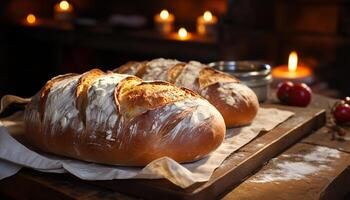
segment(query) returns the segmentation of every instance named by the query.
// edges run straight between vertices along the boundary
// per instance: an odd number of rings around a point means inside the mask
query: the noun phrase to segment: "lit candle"
[[[185,40],[189,38],[189,34],[185,28],[181,27],[178,31],[178,38],[181,40]]]
[[[275,67],[272,71],[272,75],[274,79],[275,84],[277,84],[280,82],[285,81],[289,81],[310,84],[313,82],[312,70],[308,67],[304,65],[298,64],[298,56],[296,52],[292,51],[289,56],[288,63],[288,65],[283,65]]]
[[[64,0],[62,0],[62,1],[56,4],[54,8],[54,16],[56,20],[64,21],[68,21],[72,19],[73,17],[73,7],[68,1]]]
[[[28,14],[26,17],[25,22],[26,24],[31,25],[35,25],[37,21],[36,16],[33,14]]]
[[[162,33],[170,33],[173,29],[174,19],[175,19],[174,15],[170,13],[166,10],[162,10],[160,13],[154,16],[154,19],[156,30]]]
[[[210,11],[205,11],[203,15],[198,17],[197,20],[197,32],[200,34],[205,34],[212,35],[216,34],[216,31],[217,17],[213,15],[212,14]]]

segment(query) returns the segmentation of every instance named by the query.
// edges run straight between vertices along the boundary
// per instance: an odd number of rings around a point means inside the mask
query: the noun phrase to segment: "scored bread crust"
[[[169,83],[160,81],[155,81],[151,82],[142,82],[139,84],[133,86],[132,90],[120,92],[116,92],[119,94],[115,97],[119,103],[119,110],[123,115],[127,114],[126,118],[134,117],[148,111],[148,110],[152,110],[170,103],[172,103],[183,100],[187,98],[195,97],[199,98],[199,95],[187,89],[180,89],[176,87]]]
[[[119,70],[119,72],[117,73],[123,74],[127,74],[134,75],[138,77],[140,77],[144,75],[146,69],[146,65],[147,61],[142,62],[134,61],[130,61],[126,63],[118,68]]]
[[[86,122],[86,115],[85,111],[88,103],[88,99],[87,97],[88,93],[88,89],[90,86],[96,79],[98,77],[105,74],[104,72],[98,69],[93,69],[81,75],[78,81],[78,84],[76,88],[76,99],[75,104],[77,108],[79,111],[79,116],[80,116],[83,123],[85,124]]]
[[[31,144],[41,150],[60,155],[98,163],[131,166],[143,166],[160,157],[167,156],[180,163],[189,162],[200,159],[217,148],[224,139],[225,131],[225,125],[222,117],[215,107],[198,95],[187,89],[179,88],[169,83],[161,82],[144,81],[134,76],[111,73],[102,73],[96,69],[80,75],[71,76],[45,86],[49,91],[46,96],[44,114],[38,109],[42,102],[40,91],[25,108],[25,118],[26,136]],[[77,97],[83,98],[84,106],[77,106]],[[85,119],[81,117],[81,112],[85,113]]]
[[[169,69],[168,74],[167,81],[169,81],[171,83],[176,83],[177,78],[179,77],[181,73],[184,69],[186,65],[185,63],[180,63],[175,65]]]
[[[221,72],[209,67],[204,67],[200,72],[198,78],[198,82],[199,90],[202,90],[207,87],[214,84],[219,83],[217,82],[224,83],[240,83],[240,81],[236,78],[226,73]]]
[[[179,61],[168,59],[159,58],[151,61],[144,61],[139,63],[134,61],[120,68],[113,70],[118,73],[124,73],[138,76],[143,79],[152,80],[160,80],[167,81],[181,87],[186,87],[196,92],[213,104],[221,113],[225,121],[227,127],[235,127],[250,124],[256,115],[259,107],[258,99],[254,92],[249,88],[244,85],[235,77],[226,73],[221,72],[196,61],[192,61],[185,63]],[[142,68],[134,66],[142,65]],[[165,73],[168,76],[161,76]],[[138,69],[143,69],[139,71]]]
[[[47,98],[48,95],[52,86],[57,82],[61,81],[66,79],[78,75],[74,73],[67,73],[69,74],[60,75],[53,78],[46,83],[40,91],[39,93],[40,101],[41,102],[38,109],[40,110],[40,113],[45,113],[45,105]],[[43,115],[41,115],[40,118],[41,120],[43,117]]]

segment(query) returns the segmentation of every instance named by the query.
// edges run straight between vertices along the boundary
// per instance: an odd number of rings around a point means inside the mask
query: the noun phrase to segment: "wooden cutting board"
[[[8,187],[15,188],[23,187],[23,179],[25,179],[25,184],[31,185],[31,183],[42,183],[43,176],[46,184],[39,184],[42,191],[46,190],[51,191],[62,191],[62,185],[56,184],[58,180],[69,180],[75,184],[79,184],[93,188],[100,188],[101,191],[110,190],[128,194],[148,199],[212,199],[220,197],[230,190],[263,166],[267,162],[290,146],[294,144],[307,135],[324,125],[326,120],[325,111],[321,109],[288,107],[286,106],[266,105],[263,107],[270,107],[279,108],[295,112],[295,115],[272,130],[261,135],[235,153],[228,157],[219,168],[216,169],[209,181],[195,184],[188,188],[184,189],[180,188],[166,180],[147,180],[143,179],[135,180],[90,181],[83,181],[68,175],[47,174],[36,172],[33,170],[23,170],[13,177],[8,178],[6,181],[0,182],[0,192],[12,196],[8,191]],[[39,192],[40,198],[51,198],[53,194],[48,194],[44,192]],[[17,189],[12,192],[16,193]]]

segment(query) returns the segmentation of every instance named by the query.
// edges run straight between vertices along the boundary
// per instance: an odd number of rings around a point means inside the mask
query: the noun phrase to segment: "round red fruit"
[[[294,106],[298,106],[303,107],[307,106],[310,102],[311,100],[312,92],[311,90],[306,84],[302,83],[296,83],[298,84],[294,84],[294,86],[290,89],[289,94],[289,99],[288,104]]]
[[[333,111],[333,115],[336,122],[341,124],[344,123],[350,123],[350,108],[349,104],[338,104]]]
[[[279,100],[283,103],[288,104],[289,100],[289,93],[290,89],[295,85],[292,82],[288,81],[284,82],[283,82],[278,85],[277,96]]]

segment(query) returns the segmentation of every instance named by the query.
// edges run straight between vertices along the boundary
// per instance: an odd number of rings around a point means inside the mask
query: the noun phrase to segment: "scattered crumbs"
[[[243,153],[238,153],[240,152],[233,154],[232,157],[241,158],[242,158],[247,156]]]
[[[279,156],[285,158],[289,158],[295,155],[287,154],[283,154]]]
[[[273,169],[262,170],[262,173],[252,177],[252,178],[247,180],[250,182],[259,183],[275,182],[279,182],[293,180],[300,180],[311,174],[316,174],[322,170],[330,170],[329,164],[335,159],[340,157],[340,152],[337,150],[325,147],[315,147],[312,151],[306,154],[298,154],[282,155],[281,158],[295,158],[295,161],[287,161],[275,158],[271,161],[272,163]]]
[[[260,148],[264,146],[264,145],[265,144],[259,143],[255,146],[259,148]]]

